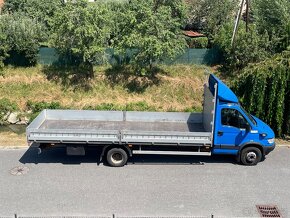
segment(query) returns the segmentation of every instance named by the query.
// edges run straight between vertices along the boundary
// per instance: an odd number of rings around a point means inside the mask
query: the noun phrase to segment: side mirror
[[[251,126],[250,125],[246,125],[246,131],[249,132],[251,131]]]

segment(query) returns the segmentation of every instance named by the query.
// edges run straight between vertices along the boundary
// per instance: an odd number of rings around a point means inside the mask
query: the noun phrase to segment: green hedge
[[[239,96],[244,107],[250,112],[263,120],[271,126],[279,137],[283,136],[283,134],[290,135],[290,62],[290,51],[285,51],[285,52],[272,58],[256,64],[250,65],[244,69],[242,74],[235,80],[232,87]]]

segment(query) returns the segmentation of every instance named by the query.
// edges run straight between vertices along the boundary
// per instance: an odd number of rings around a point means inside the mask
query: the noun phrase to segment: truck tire
[[[113,167],[120,167],[124,166],[127,162],[128,158],[128,156],[125,150],[121,148],[112,148],[107,152],[106,159],[108,164]]]
[[[251,166],[255,165],[262,160],[262,153],[260,149],[255,147],[246,147],[241,151],[241,155],[240,159],[243,165],[246,165]]]

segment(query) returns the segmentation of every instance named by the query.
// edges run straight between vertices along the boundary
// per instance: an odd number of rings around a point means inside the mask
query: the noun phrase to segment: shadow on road
[[[51,163],[72,164],[90,163],[94,163],[99,164],[101,150],[96,148],[86,148],[86,156],[67,156],[65,148],[61,147],[50,148],[45,150],[39,155],[36,148],[30,147],[23,155],[19,160],[22,164],[31,163],[37,164],[46,163]],[[208,157],[206,156],[181,156],[159,155],[135,155],[128,160],[128,165],[191,165],[197,165],[209,163],[223,163],[236,164],[235,158],[231,156],[220,156],[222,155]],[[106,163],[103,164],[106,165]]]

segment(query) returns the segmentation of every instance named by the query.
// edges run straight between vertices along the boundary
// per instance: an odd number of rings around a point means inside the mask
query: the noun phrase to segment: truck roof
[[[219,100],[231,103],[238,103],[238,99],[237,97],[231,89],[219,79],[214,75],[212,74],[210,74],[208,84],[209,82],[209,88],[211,91],[213,95],[214,91],[214,85],[217,84],[217,97]]]

